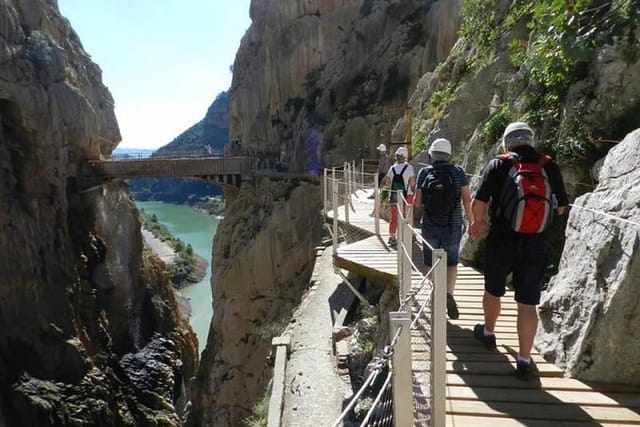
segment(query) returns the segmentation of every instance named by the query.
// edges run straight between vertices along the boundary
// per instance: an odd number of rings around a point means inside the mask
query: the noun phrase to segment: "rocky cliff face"
[[[234,65],[234,77],[231,90],[231,139],[241,139],[244,146],[262,152],[279,154],[284,151],[289,168],[296,170],[317,171],[320,165],[330,166],[355,158],[360,151],[366,157],[375,157],[375,147],[382,142],[388,143],[397,119],[405,116],[406,102],[419,78],[445,58],[457,37],[459,2],[454,0],[434,1],[340,0],[253,1],[251,7],[252,25],[243,40]],[[397,132],[395,139],[400,142],[407,137],[403,132]]]
[[[640,384],[640,293],[638,283],[640,279],[638,230],[640,215],[637,207],[640,202],[640,172],[637,167],[640,162],[640,129],[629,135],[608,154],[599,175],[599,183],[595,190],[576,199],[570,215],[566,231],[567,237],[559,272],[553,279],[541,302],[540,311],[541,321],[536,342],[539,349],[557,364],[576,376],[585,380]]]
[[[174,296],[156,261],[143,258],[137,213],[125,186],[113,183],[93,192],[81,193],[82,185],[76,174],[83,159],[107,157],[120,138],[111,96],[101,82],[101,72],[84,51],[76,34],[59,14],[55,1],[1,0],[0,7],[0,296],[0,425],[14,426],[93,425],[179,425],[179,414],[185,402],[181,386],[194,370],[197,359],[193,335],[185,321],[177,317]]]
[[[218,227],[213,246],[212,278],[214,313],[207,345],[202,357],[201,367],[196,382],[189,425],[210,426],[239,426],[251,412],[252,407],[263,395],[271,372],[266,359],[271,348],[271,338],[282,332],[309,281],[315,261],[315,248],[319,242],[321,229],[320,200],[317,185],[292,181],[259,179],[244,183],[234,201],[227,205],[225,218]]]

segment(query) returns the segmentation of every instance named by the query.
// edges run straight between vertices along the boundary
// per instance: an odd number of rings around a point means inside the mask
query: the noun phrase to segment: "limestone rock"
[[[183,382],[193,375],[197,361],[195,339],[185,319],[178,318],[174,294],[156,260],[143,258],[139,219],[125,184],[111,184],[87,193],[76,174],[83,161],[108,156],[120,139],[110,93],[102,83],[100,69],[89,58],[67,20],[60,16],[56,1],[32,0],[0,0],[0,330],[0,426],[104,425],[155,425],[165,418],[177,425],[185,402]],[[171,377],[161,368],[150,373],[147,385],[155,387],[155,379],[170,391],[161,402],[143,402],[138,396],[163,390],[144,390],[144,383],[135,392],[130,385],[137,370],[122,362],[127,354],[134,354],[151,367],[165,362],[174,372]],[[140,352],[154,340],[161,339],[166,352]]]
[[[640,292],[637,285],[640,278],[638,246],[638,228],[640,213],[637,208],[640,203],[640,170],[636,167],[640,162],[640,130],[636,130],[610,151],[600,172],[599,183],[595,191],[579,197],[571,211],[566,232],[567,237],[558,274],[552,279],[549,289],[543,296],[540,307],[540,323],[536,344],[542,353],[574,376],[585,380],[624,383],[640,385]]]
[[[245,147],[262,152],[287,153],[290,168],[298,171],[307,170],[318,162],[329,167],[354,158],[362,151],[366,158],[376,158],[375,147],[382,142],[389,143],[396,121],[404,116],[410,92],[424,73],[433,70],[437,62],[444,59],[457,38],[460,2],[456,0],[433,1],[343,0],[287,0],[276,2],[253,1],[251,7],[252,25],[243,39],[235,61],[232,88],[230,140],[240,139]],[[322,134],[321,147],[316,147],[308,137],[310,130]]]
[[[264,393],[271,372],[266,360],[271,347],[271,338],[281,333],[307,286],[314,266],[315,248],[320,240],[321,224],[319,191],[317,185],[284,180],[272,181],[262,178],[253,183],[245,183],[233,202],[228,205],[225,217],[218,227],[214,241],[212,279],[214,311],[207,347],[203,353],[201,367],[195,387],[189,425],[223,426],[240,425],[252,407]]]

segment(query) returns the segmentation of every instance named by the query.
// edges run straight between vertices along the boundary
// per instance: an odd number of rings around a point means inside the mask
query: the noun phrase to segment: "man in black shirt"
[[[500,297],[504,295],[507,276],[512,272],[516,301],[518,305],[518,329],[519,349],[516,373],[520,379],[530,379],[537,370],[531,358],[531,351],[537,328],[537,307],[540,299],[540,288],[547,263],[548,247],[548,234],[543,221],[537,231],[524,233],[514,225],[514,221],[505,214],[505,187],[514,181],[515,165],[522,163],[537,165],[546,185],[550,186],[553,201],[547,210],[549,215],[553,215],[553,208],[561,216],[569,203],[559,167],[547,156],[540,155],[534,147],[534,133],[526,123],[516,122],[508,125],[503,135],[502,144],[505,152],[510,153],[492,159],[485,168],[481,181],[472,201],[472,217],[469,232],[471,239],[481,238],[488,229],[485,265],[485,289],[483,304],[485,323],[476,325],[473,334],[489,348],[496,348],[494,329],[500,310]],[[490,201],[490,228],[485,218]]]

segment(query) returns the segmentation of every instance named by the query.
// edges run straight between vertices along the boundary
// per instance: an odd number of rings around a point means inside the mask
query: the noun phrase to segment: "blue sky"
[[[217,94],[230,88],[232,75],[230,70],[242,37],[250,25],[249,0],[58,0],[60,10],[78,34],[86,51],[103,71],[103,81],[114,97],[116,114],[122,136],[119,147],[134,148],[156,148],[166,144],[185,130],[203,118]]]

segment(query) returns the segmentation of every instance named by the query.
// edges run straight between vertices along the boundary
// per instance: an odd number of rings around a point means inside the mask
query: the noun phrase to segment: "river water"
[[[190,323],[197,336],[199,344],[199,352],[201,353],[206,344],[212,313],[212,298],[210,281],[211,273],[212,242],[218,225],[219,219],[185,205],[180,205],[151,201],[135,203],[149,215],[155,214],[159,222],[166,226],[172,235],[191,245],[194,251],[209,263],[204,280],[178,291],[189,300],[191,307],[191,314]]]

